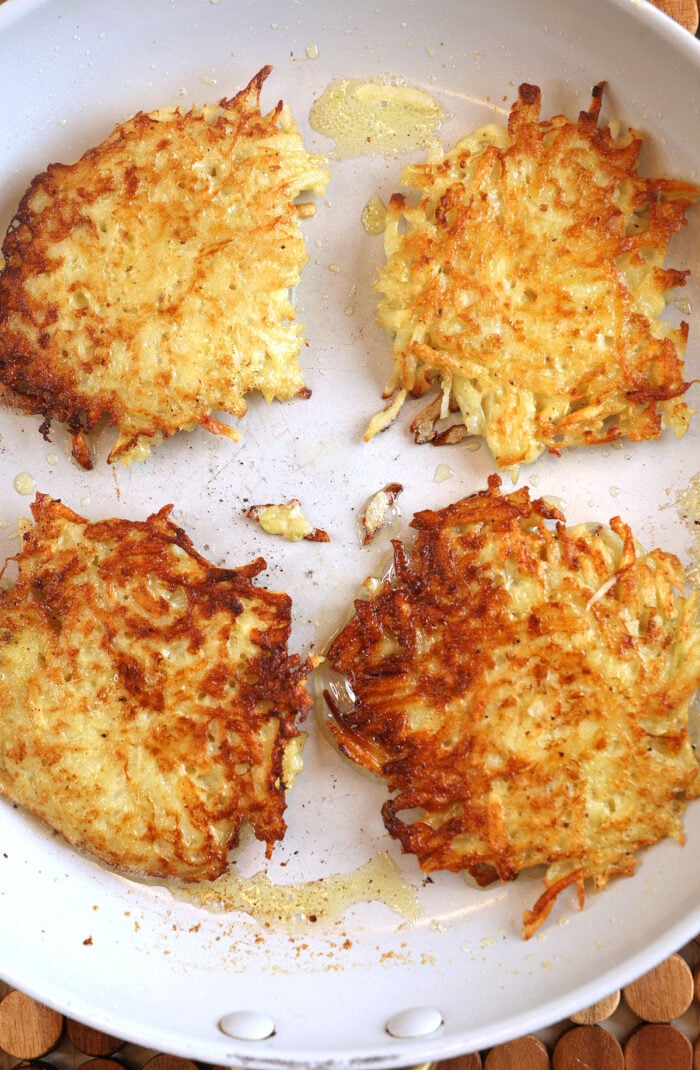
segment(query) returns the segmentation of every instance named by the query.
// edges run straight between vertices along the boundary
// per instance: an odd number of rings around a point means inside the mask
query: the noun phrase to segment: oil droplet
[[[434,481],[440,483],[450,478],[454,475],[454,471],[448,464],[442,463],[435,468]]]
[[[562,497],[554,495],[546,495],[543,499],[548,506],[564,512],[566,506],[566,502]]]
[[[427,148],[436,138],[441,125],[447,116],[438,101],[425,91],[396,77],[362,79],[337,79],[331,82],[312,106],[309,117],[311,127],[316,131],[334,140],[336,144],[335,157],[342,158],[380,154],[398,156],[422,148]]]
[[[386,225],[386,206],[379,196],[375,194],[367,201],[362,211],[361,218],[362,225],[367,234],[374,236],[384,232]]]
[[[29,472],[21,472],[15,477],[13,485],[16,492],[21,495],[29,495],[33,493],[36,485],[34,477]]]
[[[308,44],[305,50],[307,58],[311,60],[317,59],[319,55],[319,50],[317,45],[313,44]]]

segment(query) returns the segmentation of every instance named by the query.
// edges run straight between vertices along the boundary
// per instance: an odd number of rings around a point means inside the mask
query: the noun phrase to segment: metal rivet
[[[439,1011],[434,1008],[426,1007],[417,1007],[407,1009],[392,1016],[386,1023],[386,1031],[392,1036],[399,1039],[408,1039],[426,1036],[436,1031],[443,1023],[443,1018]]]
[[[220,1019],[219,1024],[220,1030],[233,1039],[248,1040],[264,1040],[273,1035],[275,1031],[274,1021],[266,1014],[257,1011],[244,1010],[229,1013]]]

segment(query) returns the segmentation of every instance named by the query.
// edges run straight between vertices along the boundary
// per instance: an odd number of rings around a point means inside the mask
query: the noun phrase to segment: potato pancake
[[[418,512],[411,523],[418,533],[411,551],[395,541],[393,575],[369,588],[369,597],[355,603],[355,614],[329,646],[328,724],[343,753],[385,779],[391,796],[382,807],[386,829],[427,870],[467,871],[480,883],[513,879],[533,866],[545,865],[544,892],[523,918],[527,937],[543,923],[559,893],[576,885],[582,906],[586,879],[601,889],[612,875],[633,873],[636,851],[667,836],[683,841],[682,821],[687,801],[700,793],[699,766],[688,731],[689,705],[700,680],[699,594],[683,595],[685,575],[677,557],[657,549],[644,554],[623,521],[566,527],[562,513],[542,500],[531,501],[526,487],[502,496],[499,476],[491,476],[488,489],[438,511]]]
[[[41,818],[73,844],[120,870],[160,878],[213,879],[222,873],[245,821],[270,852],[285,831],[285,793],[301,763],[302,736],[296,725],[311,703],[304,684],[311,665],[286,652],[290,628],[290,598],[252,584],[265,565],[262,558],[236,569],[215,568],[196,551],[187,535],[169,519],[169,505],[142,522],[114,518],[91,524],[58,501],[40,493],[32,507],[34,521],[15,560],[20,571],[14,587],[0,591],[0,792]]]
[[[308,153],[289,111],[281,102],[265,116],[260,111],[260,91],[272,68],[266,67],[235,97],[185,112],[175,107],[134,115],[72,165],[54,164],[31,181],[3,243],[4,268],[0,276],[0,383],[5,384],[4,400],[44,419],[41,428],[46,437],[53,419],[68,425],[75,457],[84,468],[93,465],[87,434],[102,419],[119,431],[107,460],[127,462],[147,456],[151,446],[195,424],[237,440],[237,432],[213,413],[246,414],[246,395],[257,390],[269,401],[307,395],[298,358],[304,340],[289,296],[307,259],[299,218],[312,213],[314,205],[294,203],[302,191],[323,192],[329,177],[324,158]]]
[[[417,442],[454,442],[468,435],[484,436],[499,469],[533,462],[541,453],[620,439],[655,439],[667,426],[681,437],[693,412],[681,398],[687,390],[683,364],[688,324],[673,325],[661,317],[672,289],[683,285],[688,272],[664,266],[669,240],[700,193],[698,185],[666,178],[642,178],[637,172],[642,136],[633,130],[616,137],[610,127],[598,127],[604,84],[596,86],[589,109],[572,122],[562,115],[540,120],[541,89],[523,83],[506,126],[490,124],[477,129],[448,152],[402,170],[402,183],[418,192],[416,204],[395,193],[388,207],[385,236],[386,262],[377,279],[378,321],[392,336],[393,377],[387,389],[388,407],[370,422],[367,438],[394,421],[407,395],[439,390],[436,400],[411,426]],[[456,411],[457,423],[440,430]]]

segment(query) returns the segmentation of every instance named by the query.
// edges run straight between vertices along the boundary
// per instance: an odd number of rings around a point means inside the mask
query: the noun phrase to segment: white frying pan
[[[0,804],[0,973],[13,984],[86,1023],[148,1046],[218,1064],[347,1068],[407,1065],[485,1047],[565,1017],[651,967],[700,929],[700,802],[688,808],[686,847],[666,842],[642,854],[635,877],[615,881],[578,911],[574,894],[563,896],[544,928],[528,943],[520,937],[520,914],[539,895],[540,875],[477,892],[455,875],[435,876],[430,884],[386,836],[378,814],[385,788],[347,766],[311,721],[305,770],[290,796],[287,837],[267,868],[256,844],[243,847],[236,870],[249,876],[265,867],[271,883],[299,886],[343,873],[361,900],[369,892],[368,873],[382,859],[395,871],[374,901],[351,906],[335,920],[323,920],[318,892],[302,889],[300,904],[320,919],[267,923],[241,912],[216,913],[112,873],[79,855],[20,810]],[[200,103],[230,95],[267,62],[275,67],[264,91],[264,106],[288,100],[311,148],[327,151],[333,144],[308,128],[309,106],[333,78],[396,75],[427,90],[453,115],[442,130],[447,144],[478,123],[503,120],[521,81],[542,86],[544,115],[587,107],[593,83],[608,81],[605,113],[646,133],[645,170],[700,178],[700,45],[686,32],[641,0],[430,1],[214,0],[10,0],[0,7],[0,208],[4,230],[28,181],[52,160],[70,162],[132,112],[171,103]],[[265,584],[289,591],[295,602],[294,650],[319,649],[341,621],[360,580],[377,565],[384,546],[359,547],[355,519],[369,495],[392,480],[403,484],[401,533],[415,509],[441,505],[484,487],[491,465],[487,452],[414,446],[403,422],[366,446],[360,439],[388,376],[388,340],[373,323],[372,278],[382,258],[381,239],[366,235],[359,218],[373,193],[385,199],[398,187],[401,159],[375,157],[333,162],[333,178],[315,218],[304,223],[310,257],[296,301],[310,343],[302,355],[311,400],[269,407],[252,402],[240,445],[199,432],[174,438],[145,463],[113,472],[104,462],[108,438],[98,439],[99,465],[89,473],[70,464],[68,440],[61,429],[45,444],[33,419],[0,412],[2,555],[17,550],[11,535],[30,502],[12,487],[20,472],[91,519],[115,514],[139,519],[169,501],[196,545],[215,561],[237,566],[261,552],[269,561]],[[700,420],[686,438],[543,458],[521,475],[542,493],[562,498],[569,522],[623,515],[646,546],[660,545],[691,561],[691,534],[676,499],[698,472]],[[242,516],[246,503],[282,501],[298,497],[309,519],[332,534],[330,544],[289,543],[267,537]],[[685,293],[691,328],[687,377],[700,376],[698,208],[672,246],[670,263],[693,270]],[[451,466],[451,479],[435,480],[439,464]]]

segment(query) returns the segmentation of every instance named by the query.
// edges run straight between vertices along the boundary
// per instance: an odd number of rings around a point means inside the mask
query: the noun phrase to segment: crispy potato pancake
[[[310,706],[304,680],[311,667],[286,651],[290,628],[290,598],[255,586],[251,580],[266,566],[262,558],[238,569],[218,569],[201,557],[183,531],[169,520],[169,505],[143,522],[113,519],[91,524],[58,501],[40,494],[32,507],[34,521],[16,558],[20,575],[12,588],[0,591],[0,792],[40,817],[72,843],[120,870],[160,878],[213,879],[222,873],[245,821],[270,852],[285,833],[285,793],[301,763],[302,735],[295,724]]]
[[[683,285],[688,272],[664,266],[669,240],[700,193],[698,185],[666,178],[642,178],[637,169],[643,137],[632,129],[620,136],[598,123],[603,95],[603,83],[595,87],[590,107],[573,122],[562,115],[541,121],[539,87],[521,84],[506,127],[490,123],[461,140],[451,151],[404,169],[401,182],[418,192],[416,204],[396,193],[389,203],[385,235],[386,263],[377,276],[378,322],[393,336],[393,376],[385,394],[391,403],[369,423],[367,439],[394,421],[407,395],[440,390],[432,404],[411,425],[417,442],[452,443],[468,435],[484,436],[498,467],[506,469],[535,460],[541,453],[620,439],[655,439],[668,426],[681,437],[693,411],[681,399],[688,387],[682,366],[689,327],[660,319],[673,288]],[[456,411],[459,420],[445,427]]]
[[[108,460],[126,462],[146,456],[154,444],[194,425],[237,439],[236,430],[212,415],[219,410],[241,418],[246,412],[245,396],[256,389],[269,401],[306,394],[298,358],[304,340],[289,297],[307,257],[298,217],[313,212],[313,205],[294,203],[301,191],[323,192],[329,177],[324,158],[307,152],[289,111],[281,102],[266,116],[260,112],[260,91],[272,68],[266,67],[236,97],[185,112],[175,107],[134,115],[73,165],[53,164],[30,183],[3,243],[4,270],[0,276],[0,382],[6,386],[4,400],[43,417],[42,430],[46,436],[52,420],[64,422],[71,433],[75,458],[86,468],[93,463],[86,434],[102,419],[119,431]]]
[[[563,514],[542,500],[531,501],[526,487],[501,496],[499,476],[491,476],[488,489],[438,511],[419,512],[411,523],[418,533],[412,550],[395,541],[394,574],[356,602],[354,616],[331,643],[326,658],[331,671],[326,697],[330,729],[347,757],[385,778],[391,797],[382,807],[386,829],[427,870],[468,871],[481,885],[497,878],[508,881],[534,866],[545,866],[544,891],[524,917],[524,935],[529,936],[543,923],[559,893],[576,885],[583,906],[584,882],[589,877],[599,889],[615,874],[631,875],[638,850],[668,836],[683,841],[682,821],[687,801],[700,793],[699,765],[688,732],[689,705],[700,680],[699,595],[684,596],[684,572],[677,558],[658,549],[644,554],[621,519],[566,528]]]

